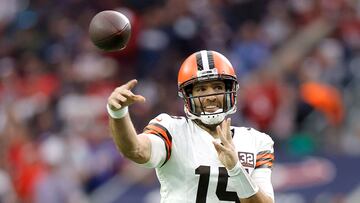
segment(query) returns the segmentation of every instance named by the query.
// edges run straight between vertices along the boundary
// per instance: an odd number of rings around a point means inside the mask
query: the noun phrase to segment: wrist
[[[115,110],[115,111],[110,108],[109,104],[108,103],[106,107],[107,109],[108,114],[111,118],[115,119],[119,119],[125,117],[128,113],[128,106],[126,106],[118,110]]]
[[[241,168],[240,161],[237,161],[237,162],[233,168],[229,170],[228,168],[227,172],[228,170],[228,174],[230,177],[238,175],[241,171]]]
[[[228,170],[229,180],[229,181],[235,190],[239,198],[244,199],[244,198],[248,198],[254,195],[259,191],[259,187],[254,183],[249,175],[241,164],[239,160],[234,167],[232,169]]]

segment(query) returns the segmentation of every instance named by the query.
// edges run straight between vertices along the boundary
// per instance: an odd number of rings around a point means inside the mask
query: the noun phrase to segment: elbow
[[[145,153],[144,153],[139,150],[134,150],[132,151],[122,151],[123,156],[132,161],[139,164],[143,164],[147,162],[149,160],[149,156],[148,158]]]

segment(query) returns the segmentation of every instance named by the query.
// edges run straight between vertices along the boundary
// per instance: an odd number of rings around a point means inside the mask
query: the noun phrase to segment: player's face
[[[198,113],[204,112],[203,111],[211,113],[223,107],[224,94],[225,90],[225,85],[223,81],[211,81],[207,82],[203,82],[195,84],[192,90],[192,95],[195,96],[202,96],[194,99],[196,111]],[[205,95],[209,95],[210,96],[205,96]]]

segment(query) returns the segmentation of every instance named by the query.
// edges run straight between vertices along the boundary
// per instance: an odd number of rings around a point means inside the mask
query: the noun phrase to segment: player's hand
[[[224,166],[229,170],[233,168],[236,164],[238,160],[237,154],[232,139],[232,134],[230,129],[231,123],[231,119],[229,118],[224,120],[221,124],[216,127],[216,129],[221,141],[221,143],[219,143],[215,141],[213,141],[213,143],[218,154],[219,159]]]
[[[143,96],[139,95],[135,95],[131,90],[132,89],[136,86],[138,80],[134,79],[121,86],[116,88],[111,94],[108,99],[108,103],[111,109],[114,110],[118,110],[126,106],[128,106],[134,103],[135,102],[145,102],[145,98]]]

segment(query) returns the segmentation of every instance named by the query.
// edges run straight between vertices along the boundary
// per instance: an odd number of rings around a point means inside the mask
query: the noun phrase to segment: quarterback
[[[274,194],[271,179],[271,174],[274,157],[273,142],[268,135],[251,128],[231,126],[231,119],[226,117],[236,111],[237,92],[239,87],[234,69],[226,57],[217,52],[203,50],[190,55],[183,63],[178,74],[178,94],[184,101],[184,109],[186,117],[173,116],[163,113],[151,120],[142,133],[138,134],[135,130],[128,112],[128,107],[135,102],[145,102],[144,96],[134,94],[131,89],[137,84],[137,80],[132,80],[114,90],[109,97],[107,107],[113,139],[119,151],[127,158],[145,167],[155,168],[158,179],[161,185],[161,203],[206,203],[233,202],[240,203],[274,203]]]

